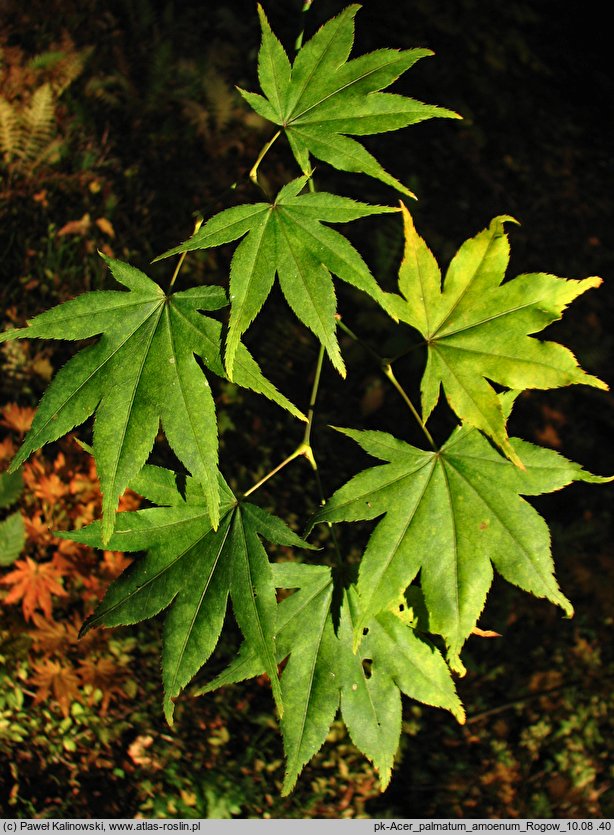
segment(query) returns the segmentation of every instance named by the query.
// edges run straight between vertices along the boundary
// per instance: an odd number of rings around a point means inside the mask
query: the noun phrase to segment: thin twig
[[[551,694],[579,687],[583,687],[586,684],[580,680],[569,682],[563,682],[562,684],[533,693],[480,712],[475,714],[467,719],[467,725],[477,722],[487,717],[501,713],[515,707]],[[606,681],[613,676],[605,676]]]

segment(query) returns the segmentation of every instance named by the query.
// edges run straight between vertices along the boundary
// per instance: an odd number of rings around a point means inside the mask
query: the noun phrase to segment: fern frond
[[[54,138],[47,144],[43,146],[37,156],[28,161],[28,168],[31,173],[45,163],[52,165],[57,163],[61,157],[61,151],[64,143],[62,138],[58,136]]]
[[[30,69],[47,71],[51,71],[60,61],[64,59],[66,53],[62,50],[47,50],[47,51],[37,54],[28,61],[27,65]]]
[[[50,83],[45,83],[35,90],[29,105],[22,111],[22,126],[25,133],[25,141],[20,153],[22,164],[30,168],[33,161],[38,158],[44,149],[52,140],[57,128],[55,106],[55,99]]]
[[[236,107],[236,98],[233,90],[223,77],[214,68],[209,68],[206,72],[203,78],[203,88],[210,110],[214,116],[216,127],[220,130],[224,129],[231,120]]]
[[[190,99],[183,102],[182,111],[183,115],[189,123],[196,131],[198,135],[206,140],[210,139],[211,135],[210,118],[210,113],[201,103]]]
[[[56,97],[60,97],[65,91],[82,73],[86,62],[94,49],[90,47],[80,52],[70,52],[66,54],[54,69],[54,76],[51,82],[53,91]]]
[[[10,163],[13,158],[18,156],[21,143],[22,133],[16,108],[2,97],[0,97],[0,153],[3,156],[5,163]]]

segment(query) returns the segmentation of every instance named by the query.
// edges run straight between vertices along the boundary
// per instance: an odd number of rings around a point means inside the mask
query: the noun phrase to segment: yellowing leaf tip
[[[91,455],[95,454],[94,453],[93,447],[85,442],[78,438],[75,439],[77,443],[83,450]]]
[[[583,282],[590,288],[596,288],[600,287],[603,283],[603,278],[596,276],[588,276]]]
[[[499,633],[493,630],[484,630],[476,626],[472,630],[471,634],[483,638],[499,638],[503,636]]]
[[[404,225],[407,230],[411,231],[415,231],[415,226],[412,215],[407,207],[403,202],[404,201],[400,201],[400,210],[403,216]]]
[[[504,223],[508,222],[520,226],[520,222],[512,216],[508,215],[501,215],[496,217],[491,221],[490,228],[494,228],[496,224],[496,226],[501,226],[502,229]]]
[[[264,31],[265,27],[268,31],[272,31],[265,12],[262,5],[259,2],[257,5],[257,10],[260,20],[263,31]]]
[[[459,675],[459,677],[464,677],[467,671],[466,668],[461,660],[458,650],[449,649],[447,655],[447,661],[452,671]],[[461,709],[463,713],[464,716],[464,711],[461,706]]]
[[[380,784],[380,790],[383,794],[387,789],[391,779],[392,773],[390,768],[388,768],[383,772],[379,772]]]
[[[506,454],[510,461],[521,471],[526,472],[526,467],[520,458],[514,450],[510,446],[511,454],[508,450],[508,445],[506,445]]]
[[[172,728],[174,724],[174,705],[172,701],[168,704],[165,704],[164,708],[164,712],[165,718],[169,727]]]

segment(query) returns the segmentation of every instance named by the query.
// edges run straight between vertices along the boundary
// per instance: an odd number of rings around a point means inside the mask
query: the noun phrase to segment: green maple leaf
[[[109,548],[128,552],[146,550],[112,585],[94,613],[83,625],[82,635],[96,625],[113,626],[137,623],[167,609],[164,627],[162,666],[164,689],[164,708],[168,721],[172,722],[174,699],[205,663],[217,645],[230,596],[235,617],[248,644],[255,648],[272,683],[273,692],[281,715],[283,707],[275,657],[276,598],[270,563],[259,536],[281,545],[310,548],[280,520],[250,503],[239,503],[220,476],[220,522],[217,530],[213,530],[199,483],[193,478],[186,479],[185,496],[177,489],[175,473],[147,464],[131,486],[150,500],[168,505],[118,515],[116,528],[108,544]],[[99,547],[103,544],[100,523],[96,522],[80,531],[58,534],[64,538]]]
[[[383,789],[388,785],[401,731],[401,693],[428,704],[448,709],[462,722],[465,717],[447,666],[439,652],[393,614],[385,612],[370,620],[358,654],[353,653],[352,639],[356,617],[356,595],[353,588],[346,592],[341,610],[339,630],[336,636],[330,610],[333,586],[329,567],[286,563],[273,565],[274,582],[278,587],[299,589],[279,604],[276,640],[278,663],[288,659],[280,680],[284,709],[282,726],[287,762],[283,793],[290,792],[304,766],[322,746],[339,707],[354,743],[373,763],[379,773]],[[264,668],[254,647],[244,644],[238,655],[224,672],[203,689],[202,693],[261,674]]]
[[[408,195],[413,196],[405,186],[387,172],[362,145],[347,135],[367,135],[396,130],[433,117],[459,118],[457,114],[401,95],[382,92],[420,59],[433,54],[429,49],[381,49],[348,61],[354,38],[354,18],[360,6],[351,5],[324,25],[300,50],[292,66],[283,47],[271,30],[263,10],[258,6],[263,36],[258,63],[259,80],[264,96],[239,89],[251,107],[261,116],[284,130],[296,159],[305,174],[310,173],[309,154],[341,170],[367,174]]]
[[[454,664],[463,644],[477,623],[493,578],[493,565],[508,582],[560,606],[571,617],[573,608],[556,583],[548,528],[542,517],[522,497],[555,491],[574,481],[599,483],[612,480],[595,476],[551,450],[540,448],[518,439],[510,440],[515,452],[524,462],[526,469],[520,469],[497,453],[481,433],[467,426],[456,429],[439,452],[420,450],[383,432],[340,430],[373,456],[389,463],[362,471],[339,489],[316,515],[312,523],[366,520],[382,517],[371,535],[361,563],[357,586],[361,609],[355,631],[355,643],[360,642],[361,630],[372,617],[398,603],[399,597],[419,573],[429,617],[429,630],[443,635]],[[502,398],[505,411],[510,408],[513,397],[509,393]]]
[[[404,298],[388,295],[387,308],[400,319],[420,331],[428,345],[428,359],[421,386],[423,420],[427,420],[439,398],[440,384],[444,387],[449,404],[459,417],[488,434],[507,456],[517,464],[521,463],[508,437],[500,401],[489,379],[511,389],[546,389],[580,383],[604,389],[609,388],[601,380],[584,372],[568,349],[553,342],[542,342],[530,336],[560,318],[566,306],[585,291],[601,284],[601,278],[591,277],[581,281],[567,280],[542,273],[524,274],[502,284],[509,259],[509,242],[502,225],[513,218],[496,217],[488,228],[463,244],[449,266],[442,289],[440,269],[425,242],[417,233],[409,213],[403,205],[406,245],[399,275],[399,286]]]
[[[26,542],[26,532],[23,518],[20,512],[16,512],[9,515],[0,522],[0,566],[7,566],[13,563],[20,554],[23,549]]]
[[[131,292],[109,291],[87,293],[33,318],[28,327],[0,333],[0,342],[18,338],[86,339],[102,333],[100,340],[81,351],[60,370],[42,398],[31,428],[11,466],[13,471],[34,451],[68,432],[95,412],[94,452],[103,495],[103,540],[109,540],[119,497],[148,458],[161,420],[169,443],[182,462],[202,484],[211,521],[216,528],[219,520],[217,468],[218,454],[217,427],[214,402],[208,382],[195,359],[196,353],[215,374],[226,377],[220,355],[221,324],[199,312],[219,309],[227,304],[225,293],[220,287],[197,287],[168,296],[142,272],[120,261],[105,258],[116,280]],[[244,347],[238,345],[235,381],[267,396],[298,417],[306,418],[263,377],[256,363]]]
[[[353,637],[359,616],[356,591],[352,588],[347,592],[341,612],[339,631],[339,660],[341,683],[341,712],[353,742],[373,763],[379,772],[383,790],[388,785],[401,731],[401,693],[420,702],[449,710],[461,724],[466,720],[464,710],[456,693],[449,669],[439,651],[428,641],[391,612],[382,612],[362,626],[363,638],[357,653],[353,651]]]
[[[232,378],[241,337],[265,303],[277,274],[283,294],[295,314],[318,338],[324,346],[334,366],[344,375],[344,367],[336,336],[336,302],[331,273],[368,294],[381,304],[385,302],[385,297],[361,256],[345,237],[322,223],[346,222],[374,214],[398,211],[391,207],[374,206],[323,192],[300,194],[308,178],[300,177],[283,187],[273,203],[259,203],[239,206],[221,212],[210,219],[189,240],[165,253],[160,258],[188,251],[218,246],[245,236],[233,255],[229,288],[231,309],[225,357],[227,371]]]
[[[18,500],[24,488],[23,477],[21,471],[8,473],[4,472],[0,473],[0,509],[8,508]]]

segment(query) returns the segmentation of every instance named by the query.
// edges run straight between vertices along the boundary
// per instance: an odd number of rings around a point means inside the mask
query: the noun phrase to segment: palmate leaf
[[[108,544],[110,549],[125,551],[147,550],[147,554],[139,558],[112,584],[103,600],[82,628],[82,635],[94,626],[114,626],[139,622],[166,610],[162,657],[164,708],[168,721],[172,722],[174,699],[208,659],[218,643],[230,594],[235,617],[248,644],[255,648],[272,683],[273,692],[281,715],[283,706],[277,672],[275,643],[276,599],[270,564],[259,537],[287,546],[311,548],[279,520],[252,504],[239,503],[220,476],[220,522],[217,530],[213,530],[201,490],[195,479],[187,478],[184,497],[177,487],[174,474],[167,470],[146,465],[131,486],[149,499],[164,502],[167,506],[118,514],[115,531]],[[101,524],[96,522],[82,530],[58,535],[84,544],[102,547]]]
[[[466,425],[456,430],[439,452],[420,450],[383,432],[339,430],[357,442],[368,453],[389,463],[362,471],[339,489],[316,515],[312,523],[366,520],[382,517],[371,536],[361,563],[358,580],[359,614],[355,629],[355,644],[361,640],[361,631],[373,617],[393,606],[420,571],[420,580],[429,614],[429,630],[444,636],[452,660],[460,670],[459,652],[477,622],[493,578],[493,566],[510,583],[560,606],[570,616],[574,611],[555,580],[548,527],[536,510],[520,497],[552,492],[576,480],[597,483],[612,480],[595,476],[551,450],[540,448],[518,439],[510,440],[515,452],[524,462],[526,469],[522,470],[498,454],[481,433]],[[505,412],[511,407],[512,395],[502,397]]]
[[[139,472],[150,452],[161,421],[170,445],[183,463],[202,485],[210,518],[214,527],[219,523],[217,467],[218,447],[215,408],[210,386],[194,355],[216,374],[226,377],[220,355],[221,324],[198,311],[219,309],[227,304],[225,293],[220,287],[197,287],[168,296],[142,272],[122,262],[105,258],[116,280],[131,292],[109,291],[87,293],[35,317],[26,328],[0,333],[0,342],[16,338],[86,339],[101,333],[100,341],[82,350],[62,368],[42,398],[31,428],[10,468],[14,471],[33,451],[67,433],[95,412],[94,452],[103,495],[102,541],[107,542],[112,532],[118,499],[132,478]],[[245,347],[237,346],[235,381],[267,396],[301,419],[303,415],[265,379]]]
[[[240,90],[245,99],[258,114],[282,128],[285,132],[295,157],[305,174],[310,173],[309,154],[341,170],[366,174],[387,184],[407,195],[413,196],[406,186],[390,175],[366,149],[348,135],[367,135],[396,130],[433,117],[459,118],[455,113],[399,95],[379,92],[389,86],[420,59],[433,54],[429,49],[382,49],[348,61],[354,38],[354,18],[360,6],[351,5],[324,25],[300,50],[292,66],[283,47],[272,31],[263,10],[259,5],[262,36],[258,65],[259,80],[264,96]]]
[[[406,245],[399,275],[399,286],[403,297],[388,295],[388,310],[421,332],[428,346],[428,360],[421,387],[423,419],[427,420],[439,398],[440,384],[444,387],[449,404],[459,417],[488,434],[507,456],[518,465],[522,464],[508,437],[501,406],[490,380],[512,389],[546,389],[580,383],[607,390],[606,383],[582,371],[570,350],[553,342],[543,342],[530,337],[560,317],[568,304],[587,290],[601,284],[601,278],[591,277],[581,281],[566,280],[542,273],[524,274],[502,284],[509,259],[509,243],[503,227],[509,217],[496,217],[488,228],[463,244],[449,266],[442,289],[439,267],[423,239],[417,233],[409,213],[403,205]]]
[[[322,224],[346,222],[371,215],[398,211],[390,207],[370,205],[324,192],[300,194],[309,178],[301,176],[282,188],[273,203],[259,203],[239,206],[221,212],[210,219],[187,241],[163,254],[161,258],[188,251],[208,248],[231,242],[245,236],[233,255],[230,276],[230,291],[231,310],[225,357],[227,373],[234,377],[241,337],[265,303],[277,274],[283,294],[295,314],[318,338],[325,348],[334,366],[344,375],[344,366],[336,336],[336,302],[331,273],[368,294],[380,304],[385,303],[385,297],[361,256],[344,236]]]
[[[0,584],[11,588],[3,599],[4,604],[13,604],[21,601],[23,613],[26,620],[32,620],[35,615],[36,610],[41,610],[48,620],[52,620],[52,595],[66,597],[67,593],[61,584],[62,575],[59,569],[51,562],[37,562],[26,555],[23,560],[17,560],[12,571],[0,578]],[[12,544],[15,548],[18,543],[14,538],[20,536],[20,526],[23,533],[23,521],[20,514],[21,525],[10,522],[11,517],[5,522],[9,522],[9,548]]]
[[[29,681],[36,689],[34,704],[46,701],[52,692],[66,720],[70,715],[70,710],[72,702],[78,702],[82,697],[79,688],[79,678],[74,666],[69,660],[61,661],[48,658],[43,658],[33,662],[33,673]]]
[[[462,722],[464,714],[447,666],[437,650],[391,613],[385,612],[370,620],[358,654],[353,653],[352,639],[356,617],[356,594],[353,588],[346,592],[341,610],[339,632],[335,635],[330,609],[332,598],[332,577],[328,567],[286,563],[273,565],[274,582],[279,588],[298,589],[278,605],[276,642],[278,663],[289,658],[280,679],[284,710],[282,726],[287,762],[283,793],[290,793],[304,766],[322,746],[339,707],[354,743],[373,763],[379,773],[383,789],[388,785],[401,731],[401,693],[430,705],[446,708]],[[205,693],[226,685],[260,675],[265,668],[254,647],[246,643],[225,671],[200,692]]]

